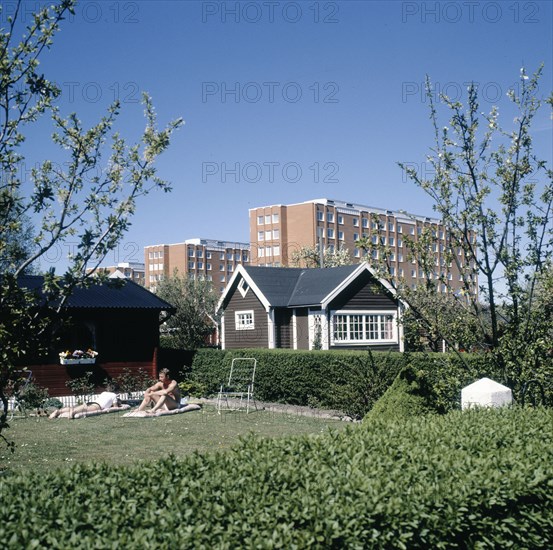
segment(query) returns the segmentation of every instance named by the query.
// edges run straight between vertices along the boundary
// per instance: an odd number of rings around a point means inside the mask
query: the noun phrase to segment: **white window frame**
[[[243,277],[238,286],[238,290],[244,299],[249,289],[249,285],[247,281],[246,281]]]
[[[336,310],[331,312],[331,316],[330,320],[331,326],[330,337],[332,346],[349,345],[387,344],[399,343],[399,338],[397,318],[397,310],[379,310],[375,311],[365,310]],[[346,317],[345,326],[345,337],[337,340],[335,324],[337,316]],[[373,339],[366,338],[368,327],[368,323],[376,321],[379,326],[377,329],[378,337]],[[382,323],[385,317],[391,317],[391,337],[383,337],[383,328]],[[354,323],[355,321],[361,324],[360,330],[363,338],[358,338],[352,337],[356,331]],[[371,319],[378,316],[378,320]]]
[[[254,310],[243,310],[241,311],[235,311],[235,328],[238,332],[238,330],[255,330]]]

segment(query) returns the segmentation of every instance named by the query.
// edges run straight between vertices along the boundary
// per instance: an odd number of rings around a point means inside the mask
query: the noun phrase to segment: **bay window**
[[[332,313],[332,344],[336,345],[345,344],[388,343],[397,342],[397,333],[396,312],[336,311]]]

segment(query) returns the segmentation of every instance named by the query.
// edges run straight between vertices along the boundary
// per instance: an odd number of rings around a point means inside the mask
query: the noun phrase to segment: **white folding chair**
[[[217,412],[220,414],[222,410],[231,411],[239,411],[244,410],[249,414],[252,404],[257,409],[254,393],[254,387],[256,367],[257,360],[253,358],[233,358],[231,364],[228,378],[221,384],[217,399]]]

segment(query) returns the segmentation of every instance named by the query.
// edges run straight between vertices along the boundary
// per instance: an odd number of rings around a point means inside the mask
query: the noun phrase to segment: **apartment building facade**
[[[221,293],[239,264],[249,265],[250,259],[250,247],[249,243],[222,241],[210,239],[195,238],[186,240],[182,243],[151,245],[145,247],[145,275],[146,287],[154,292],[161,278],[170,276],[174,273],[175,269],[191,278],[204,279],[213,282],[214,287]]]
[[[376,250],[369,253],[358,246],[356,242],[363,237],[386,245],[391,252],[389,259],[390,274],[414,288],[428,277],[443,280],[436,286],[439,292],[449,292],[459,290],[465,286],[456,262],[446,261],[447,237],[443,226],[438,219],[416,215],[403,211],[394,211],[337,200],[322,198],[291,205],[271,205],[249,209],[251,249],[251,266],[288,267],[295,252],[306,246],[318,246],[321,242],[324,247],[333,250],[346,247],[356,263],[367,261],[374,264],[380,261]],[[412,259],[405,244],[406,239],[418,240],[423,233],[424,228],[429,228],[433,237],[434,271],[426,274],[417,261]],[[468,260],[460,249],[455,251],[458,256],[459,265],[465,265]],[[477,291],[477,281],[475,275],[471,283],[473,293]]]
[[[140,262],[121,262],[114,266],[99,267],[94,271],[98,272],[107,273],[110,278],[118,278],[129,279],[142,286],[145,286],[145,265]],[[91,270],[87,270],[89,273]]]

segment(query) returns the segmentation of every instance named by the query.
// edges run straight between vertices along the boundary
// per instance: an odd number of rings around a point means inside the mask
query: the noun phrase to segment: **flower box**
[[[96,358],[84,358],[78,359],[64,358],[60,358],[60,364],[65,365],[78,365],[95,364],[96,362]]]
[[[60,364],[65,365],[80,365],[95,364],[98,353],[90,348],[86,351],[81,350],[69,351],[63,351],[59,353]]]

